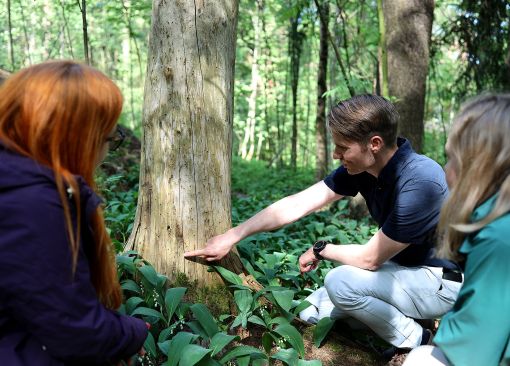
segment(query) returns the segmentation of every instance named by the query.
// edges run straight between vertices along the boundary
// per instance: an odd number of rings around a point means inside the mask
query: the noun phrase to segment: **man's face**
[[[342,164],[346,169],[348,173],[352,175],[361,173],[366,171],[374,165],[375,161],[374,155],[369,148],[369,144],[364,145],[354,142],[349,142],[347,141],[333,131],[332,136],[335,147],[333,154],[333,159],[340,160]]]

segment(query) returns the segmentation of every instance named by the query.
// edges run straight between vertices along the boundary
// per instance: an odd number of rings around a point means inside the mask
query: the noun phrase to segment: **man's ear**
[[[372,153],[376,154],[377,153],[384,147],[384,142],[382,138],[378,135],[374,135],[369,141],[369,147]]]

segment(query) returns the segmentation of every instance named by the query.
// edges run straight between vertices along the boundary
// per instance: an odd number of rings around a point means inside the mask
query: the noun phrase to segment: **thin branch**
[[[352,98],[356,94],[354,89],[351,84],[344,65],[341,57],[339,49],[335,43],[328,26],[327,20],[323,16],[320,5],[319,6],[318,0],[314,0],[315,3],[318,10],[318,13],[321,21],[324,25],[327,31],[328,38],[334,50],[336,58],[338,62],[345,82],[348,90]]]

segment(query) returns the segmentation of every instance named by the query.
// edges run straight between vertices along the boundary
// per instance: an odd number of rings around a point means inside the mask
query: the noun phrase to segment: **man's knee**
[[[360,270],[354,266],[344,265],[331,270],[326,276],[324,282],[325,287],[332,302],[337,306],[341,306],[345,303],[351,303],[353,299],[357,297],[356,290],[356,272]]]

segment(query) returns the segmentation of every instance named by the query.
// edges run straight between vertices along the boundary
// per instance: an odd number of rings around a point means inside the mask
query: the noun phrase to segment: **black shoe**
[[[431,330],[429,329],[424,328],[423,331],[422,339],[420,345],[432,345],[433,341],[433,334]]]
[[[422,328],[431,329],[435,329],[435,325],[436,319],[414,319]]]

